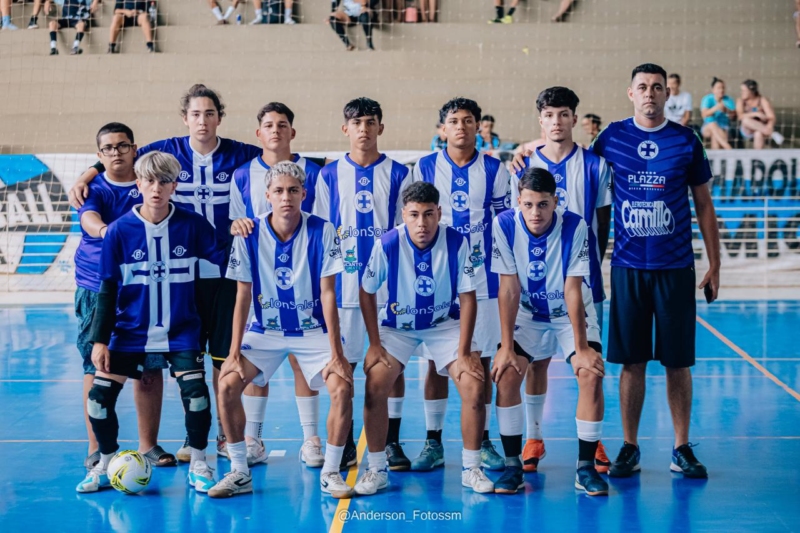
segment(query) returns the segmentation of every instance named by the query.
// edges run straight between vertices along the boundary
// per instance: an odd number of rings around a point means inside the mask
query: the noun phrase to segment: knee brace
[[[118,448],[117,440],[119,427],[115,408],[118,397],[122,389],[121,384],[109,379],[96,377],[89,393],[86,407],[89,418],[99,446],[99,451],[104,454],[114,453]]]
[[[190,447],[200,450],[207,448],[207,440],[211,425],[210,399],[208,387],[205,381],[205,371],[193,371],[182,375],[177,378],[185,413],[185,423]]]

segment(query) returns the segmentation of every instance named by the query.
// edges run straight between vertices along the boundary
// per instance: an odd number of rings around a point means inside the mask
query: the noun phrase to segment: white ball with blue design
[[[127,494],[136,494],[144,490],[149,483],[152,473],[152,467],[148,459],[136,451],[130,450],[124,450],[115,455],[109,464],[107,473],[109,481],[112,487],[121,492]]]

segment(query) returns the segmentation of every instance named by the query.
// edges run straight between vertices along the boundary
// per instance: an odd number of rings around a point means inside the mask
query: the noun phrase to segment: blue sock
[[[3,16],[2,19],[3,26],[9,25],[11,22],[11,17],[9,16]]]

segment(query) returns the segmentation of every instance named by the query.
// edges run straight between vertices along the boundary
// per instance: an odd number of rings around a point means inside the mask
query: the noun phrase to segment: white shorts
[[[353,1],[345,1],[343,8],[344,12],[350,17],[357,17],[361,14],[362,6],[361,4]]]
[[[360,363],[364,359],[367,333],[362,313],[360,308],[338,308],[340,323],[340,330],[342,341],[344,354],[349,363],[354,364]]]
[[[386,351],[406,367],[412,355],[422,355],[424,346],[425,358],[432,360],[436,364],[437,373],[443,376],[448,376],[447,366],[457,359],[460,335],[460,325],[458,321],[451,320],[439,326],[421,331],[405,331],[383,326],[380,327],[381,344]],[[475,346],[473,341],[473,351]]]
[[[539,322],[528,319],[518,319],[515,326],[514,340],[528,355],[533,362],[546,359],[556,356],[560,348],[565,359],[575,352],[575,343],[572,324],[568,322],[562,323],[551,323]],[[587,320],[587,338],[589,342],[601,343],[600,331],[595,321]]]
[[[278,368],[290,353],[295,356],[308,385],[313,390],[321,390],[324,386],[322,371],[331,359],[331,352],[328,334],[322,332],[300,337],[287,336],[271,333],[262,334],[248,331],[244,335],[242,343],[241,352],[244,357],[261,371],[252,382],[258,386],[264,387]]]
[[[501,339],[499,312],[497,299],[478,300],[477,307],[476,322],[472,342],[472,352],[481,352],[481,358],[491,357],[495,355]],[[429,360],[434,360],[429,351],[423,344],[414,354]]]

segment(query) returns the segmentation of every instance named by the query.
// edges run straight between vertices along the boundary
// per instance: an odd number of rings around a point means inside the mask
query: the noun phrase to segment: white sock
[[[108,466],[110,462],[116,454],[115,453],[109,454],[102,454],[101,452],[100,457],[100,462],[102,465],[104,470],[107,470]]]
[[[490,427],[490,423],[492,408],[491,410],[492,404],[488,402],[485,406],[485,410],[486,414],[485,418],[484,431],[488,431]]]
[[[255,439],[261,439],[264,419],[267,405],[268,397],[264,397],[243,395],[242,400],[246,419],[245,436]]]
[[[223,18],[227,20],[234,11],[236,9],[232,6],[229,6],[226,11],[223,17]]]
[[[514,436],[523,434],[524,413],[522,403],[509,407],[496,407],[499,430],[500,436]]]
[[[301,425],[303,432],[304,441],[318,435],[317,430],[319,414],[319,395],[308,397],[302,397],[296,396],[296,401]]]
[[[603,421],[584,421],[576,418],[577,434],[579,439],[589,442],[595,442],[601,440],[602,432]]]
[[[374,453],[370,452],[367,453],[368,463],[368,469],[375,471],[381,471],[386,469],[387,463],[387,458],[385,450],[384,451]]]
[[[286,8],[285,11],[285,20],[288,20],[292,18],[292,8]]]
[[[546,393],[539,395],[531,395],[525,394],[525,407],[527,422],[527,439],[532,439],[543,440],[541,429],[541,425],[543,416],[543,411],[546,398]]]
[[[231,463],[231,470],[249,474],[250,470],[247,463],[247,450],[245,441],[235,443],[227,442],[227,448]]]
[[[433,431],[437,431],[442,430],[445,418],[447,402],[447,399],[442,399],[440,400],[424,400],[424,409],[426,425],[426,430]]]
[[[480,450],[468,450],[464,448],[462,451],[462,464],[463,468],[467,469],[474,468],[479,468],[481,461]]]
[[[206,454],[205,450],[201,450],[190,447],[191,455],[191,459],[190,466],[194,465],[195,461],[201,461],[206,462]]]
[[[57,41],[53,40],[51,40],[50,43],[50,48],[53,49],[57,47]]]
[[[76,38],[73,43],[73,48],[78,48],[80,45],[80,40],[79,42]]]
[[[321,473],[323,474],[331,472],[338,472],[340,465],[344,449],[344,446],[335,446],[326,441],[325,458]]]
[[[218,20],[222,20],[223,16],[219,6],[215,6],[212,10],[212,12],[216,18]]]
[[[255,11],[255,19],[261,19],[263,14],[263,13],[262,9],[258,8],[256,8]]]
[[[404,399],[403,397],[399,398],[393,398],[389,397],[388,400],[388,418],[393,419],[402,418],[403,405]]]

